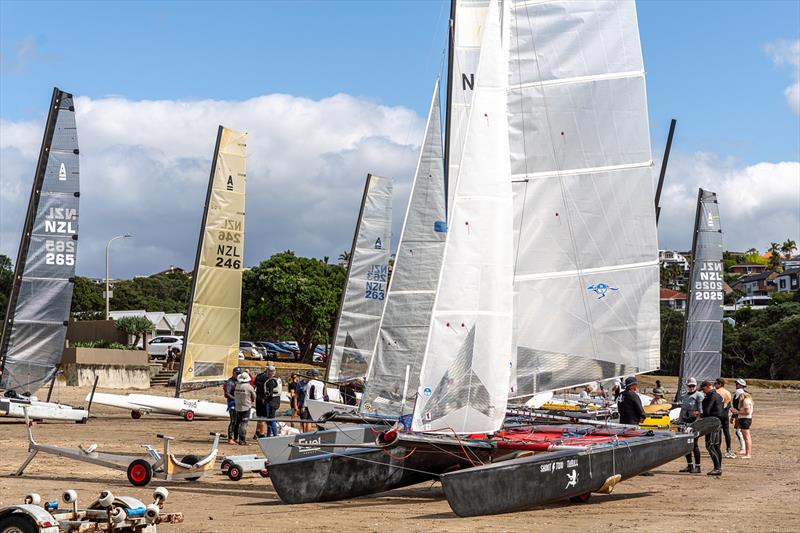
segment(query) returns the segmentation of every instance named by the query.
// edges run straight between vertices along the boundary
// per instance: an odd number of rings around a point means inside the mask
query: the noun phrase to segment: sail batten
[[[391,252],[391,236],[393,184],[391,179],[374,175],[367,175],[362,204],[355,230],[344,290],[332,346],[327,375],[328,381],[343,382],[365,376],[377,341],[379,325],[386,304],[389,264]]]
[[[244,247],[246,172],[246,134],[219,126],[195,263],[184,347],[176,389],[180,395],[182,385],[225,381],[238,363]]]
[[[17,260],[15,274],[0,347],[0,387],[23,393],[33,393],[53,377],[62,357],[71,303],[76,260],[79,214],[79,154],[73,95],[54,88],[49,112]]]

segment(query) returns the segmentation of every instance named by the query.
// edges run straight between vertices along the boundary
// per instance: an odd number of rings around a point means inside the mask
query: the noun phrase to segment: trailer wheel
[[[132,410],[131,413],[131,418],[135,420],[137,420],[141,418],[142,414],[140,411],[136,410]]]
[[[222,462],[220,467],[223,472],[227,472],[230,466],[231,466],[231,462],[230,459],[224,459]]]
[[[259,475],[263,478],[268,478],[269,476],[269,474],[268,469],[265,468],[259,471]]]
[[[183,416],[186,421],[193,421],[194,417],[194,412],[190,410],[183,413]]]
[[[582,494],[575,496],[569,498],[569,501],[573,503],[584,503],[588,502],[591,496],[591,492],[587,492]]]
[[[38,529],[29,517],[19,514],[12,514],[0,519],[0,533],[37,533]]]
[[[190,454],[185,456],[181,459],[181,462],[190,465],[194,465],[198,463],[200,459],[195,455]],[[194,481],[198,480],[202,476],[197,476],[195,477],[191,477],[185,478],[189,481]]]
[[[127,469],[127,477],[129,481],[133,486],[142,487],[148,485],[152,478],[153,473],[152,466],[149,462],[143,459],[136,459],[130,463]]]
[[[233,481],[238,481],[242,478],[243,474],[242,467],[235,463],[230,465],[227,474],[229,478]]]

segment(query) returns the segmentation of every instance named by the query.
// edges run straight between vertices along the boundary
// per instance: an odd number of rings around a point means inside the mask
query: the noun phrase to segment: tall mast
[[[213,190],[213,186],[223,129],[223,125],[219,125],[218,132],[212,162],[202,220],[200,228],[196,253],[196,257],[192,274],[192,283],[189,297],[187,315],[184,332],[183,352],[181,356],[176,383],[176,388],[175,397],[179,398],[181,394],[182,379],[184,368],[186,361],[186,354],[189,343],[189,328],[192,315],[192,305],[196,292],[204,235],[207,222],[210,203]]]
[[[670,152],[677,120],[673,118],[671,121],[666,145],[664,153],[655,196],[656,225],[658,224],[660,212],[660,199]]]
[[[449,206],[447,204],[450,176],[449,176],[451,113],[452,93],[453,79],[452,81],[453,70],[456,11],[457,0],[451,0],[451,6],[449,24],[448,47],[448,62],[447,85],[447,92],[445,106],[445,131],[444,154],[444,176],[445,220],[447,221],[447,215]]]

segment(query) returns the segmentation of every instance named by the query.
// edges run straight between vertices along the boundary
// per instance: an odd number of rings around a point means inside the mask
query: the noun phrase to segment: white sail
[[[659,318],[657,245],[644,72],[635,7],[633,0],[547,1],[514,1],[511,19],[510,82],[508,101],[514,206],[515,274],[515,337],[517,361],[512,378],[511,396],[528,396],[540,391],[659,368]]]
[[[327,380],[341,382],[365,376],[377,341],[379,326],[386,302],[389,262],[391,251],[392,198],[393,185],[390,178],[368,175],[356,229],[347,275],[347,280],[342,299],[327,376]]]
[[[448,109],[449,121],[446,144],[448,169],[447,210],[451,210],[455,184],[458,176],[472,100],[485,22],[490,0],[454,0],[454,22],[452,39],[451,76],[448,82],[449,105]]]
[[[490,432],[499,429],[505,416],[511,347],[513,291],[512,250],[512,195],[510,179],[508,126],[506,106],[508,80],[505,41],[502,37],[498,4],[493,0],[487,15],[460,172],[455,190],[445,251],[421,373],[412,429],[420,431],[456,433]]]
[[[246,134],[220,126],[210,179],[194,272],[190,308],[188,317],[186,338],[177,387],[179,393],[182,384],[221,381],[227,379],[238,362],[243,262],[246,176]]]
[[[377,345],[367,376],[366,387],[361,404],[361,413],[366,414],[395,417],[405,414],[404,409],[412,409],[429,328],[434,299],[442,261],[446,231],[441,131],[440,127],[439,86],[437,79],[428,116],[426,131],[412,187],[389,286],[385,311],[381,322]],[[404,388],[411,396],[411,401],[405,402],[403,396]],[[408,383],[404,382],[408,368]]]

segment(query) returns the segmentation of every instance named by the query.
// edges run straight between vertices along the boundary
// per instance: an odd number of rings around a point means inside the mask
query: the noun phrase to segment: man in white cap
[[[735,390],[733,394],[730,411],[731,412],[736,436],[739,443],[739,453],[746,449],[745,443],[743,434],[740,427],[740,422],[738,416],[738,411],[741,406],[741,400],[742,396],[746,391],[746,381],[742,378],[738,378],[735,382]]]
[[[699,418],[702,412],[702,402],[704,398],[704,394],[697,389],[697,381],[694,377],[690,377],[686,382],[687,393],[684,395],[679,418],[680,424],[690,424]],[[680,470],[680,472],[697,473],[701,473],[700,462],[700,452],[698,439],[694,439],[694,447],[691,453],[686,455],[687,467]]]

